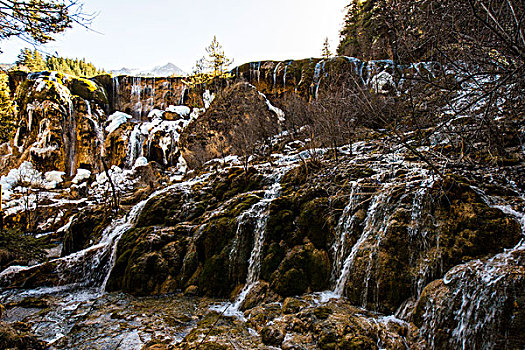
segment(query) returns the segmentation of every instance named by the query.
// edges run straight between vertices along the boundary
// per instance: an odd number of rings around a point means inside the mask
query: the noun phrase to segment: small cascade
[[[142,132],[141,128],[143,124],[139,123],[134,126],[134,127],[130,134],[128,142],[128,148],[127,159],[126,164],[127,162],[128,167],[133,167],[137,159],[144,156],[143,151],[143,147],[146,137]]]
[[[179,101],[179,105],[184,105],[185,96],[188,90],[188,87],[185,85],[184,85],[182,90],[180,99]]]
[[[489,206],[500,210],[504,213],[514,218],[520,223],[522,231],[522,239],[515,247],[498,254],[487,260],[474,260],[454,267],[446,273],[443,279],[443,284],[446,288],[446,293],[436,294],[440,297],[430,296],[423,306],[423,324],[420,330],[421,334],[431,348],[439,347],[443,340],[436,338],[436,334],[442,334],[446,331],[449,340],[448,345],[455,348],[468,349],[479,349],[506,348],[511,345],[507,334],[510,322],[514,323],[514,317],[505,315],[510,304],[518,305],[516,299],[522,291],[525,284],[525,276],[523,272],[523,256],[525,256],[525,213],[517,211],[509,205],[501,204],[501,199],[487,196],[481,189],[471,186]]]
[[[283,88],[287,87],[286,86],[286,80],[288,67],[292,64],[293,61],[291,59],[285,66],[284,70],[283,81]]]
[[[255,204],[242,215],[238,219],[238,227],[237,234],[240,233],[247,220],[254,219],[256,220],[254,231],[254,243],[248,263],[248,268],[246,281],[244,287],[233,303],[228,303],[220,305],[215,305],[210,309],[222,312],[228,316],[236,316],[242,319],[244,318],[243,314],[240,310],[248,294],[259,281],[260,272],[266,228],[269,217],[269,208],[272,201],[278,197],[281,189],[280,180],[290,168],[286,166],[279,169],[278,172],[272,175],[274,183],[265,192],[263,199]],[[233,244],[230,253],[230,258],[235,256],[239,247],[239,237],[236,237]]]
[[[358,204],[361,197],[358,193],[360,190],[360,185],[359,181],[353,181],[351,184],[352,187],[348,203],[344,209],[336,227],[336,241],[332,247],[333,263],[331,280],[336,283],[339,271],[342,269],[344,256],[346,256],[347,251],[346,243],[348,234],[351,233],[356,220],[353,214]]]
[[[133,117],[139,119],[139,121],[142,116],[142,104],[141,100],[142,90],[142,81],[141,77],[133,77],[132,80],[131,95],[130,100],[133,104],[134,102],[133,113]]]
[[[440,260],[439,238],[439,230],[437,230],[438,234],[435,237],[428,232],[428,228],[424,230],[425,222],[425,217],[423,214],[425,208],[425,204],[432,200],[430,191],[435,183],[435,179],[431,177],[420,182],[419,188],[415,193],[412,203],[410,224],[408,228],[408,234],[411,242],[419,247],[418,251],[423,252],[428,251],[429,246],[433,243],[430,240],[437,242],[437,249],[435,250],[434,263],[420,264],[416,279],[414,281],[414,288],[416,297],[420,296],[425,286],[429,283],[432,276],[436,269],[441,265],[436,262]],[[416,265],[417,261],[413,258],[420,258],[420,256],[412,258],[412,264]]]
[[[321,80],[321,73],[324,72],[326,61],[322,60],[317,63],[315,67],[313,81],[314,85],[314,89],[313,94],[316,99],[318,97],[318,93]]]
[[[278,62],[274,70],[273,75],[273,87],[275,90],[277,79],[277,73],[279,68],[282,63],[283,62]]]
[[[343,56],[346,60],[354,66],[354,73],[360,78],[362,83],[364,84],[365,82],[363,75],[363,71],[365,66],[365,63],[361,60],[354,57]]]
[[[76,117],[74,108],[72,100],[68,100],[68,115],[65,121],[64,130],[64,143],[66,146],[66,171],[69,176],[75,175],[76,169],[76,162],[77,132]]]
[[[363,232],[358,240],[354,245],[344,262],[343,267],[337,279],[333,293],[339,297],[343,296],[345,286],[348,279],[350,270],[354,266],[357,255],[364,243],[376,236],[376,242],[375,246],[378,247],[380,243],[380,239],[381,235],[386,228],[388,220],[385,210],[386,210],[385,205],[391,196],[390,186],[386,185],[381,191],[379,195],[375,196],[368,210],[365,221]],[[374,250],[371,250],[370,254],[374,254]],[[366,276],[368,281],[370,276]],[[368,270],[370,273],[370,265]]]
[[[99,155],[102,156],[104,152],[104,140],[105,138],[103,129],[98,122],[98,121],[93,118],[91,106],[90,102],[87,100],[85,100],[86,106],[86,118],[90,121],[92,122],[94,130],[97,136],[97,146]]]
[[[119,98],[120,88],[118,76],[116,76],[112,78],[113,82],[113,103],[114,109],[118,109],[119,105]]]
[[[81,288],[94,288],[100,294],[104,293],[105,288],[115,261],[117,244],[122,235],[132,228],[143,209],[149,200],[170,190],[176,186],[185,186],[187,183],[180,183],[157,191],[152,194],[146,199],[140,202],[133,207],[128,214],[113,221],[103,232],[99,241],[87,248],[64,257],[52,260],[51,261],[31,266],[11,266],[0,273],[0,283],[3,285],[9,285],[11,281],[15,280],[18,274],[52,269],[52,274],[58,276],[57,281],[59,287],[54,287],[63,290],[71,290]]]
[[[252,81],[252,82],[256,79],[258,84],[260,81],[260,74],[261,62],[254,62],[250,63],[250,81]]]

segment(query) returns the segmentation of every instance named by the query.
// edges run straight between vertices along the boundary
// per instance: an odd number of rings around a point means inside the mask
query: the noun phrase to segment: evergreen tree
[[[46,69],[46,64],[44,60],[40,54],[37,50],[33,51],[26,48],[27,49],[22,49],[20,53],[16,62],[18,68],[31,71],[40,71]]]
[[[324,43],[323,42],[322,52],[322,56],[324,59],[328,59],[328,58],[332,57],[332,53],[330,49],[330,46],[328,37],[326,37]]]
[[[78,23],[85,26],[89,24],[93,18],[93,15],[87,14],[82,11],[82,3],[75,1],[53,0],[33,0],[29,1],[19,0],[2,0],[0,3],[0,40],[7,39],[11,37],[17,37],[27,42],[40,44],[53,40],[53,35],[61,32],[71,27],[73,23]]]
[[[3,143],[11,139],[16,129],[15,110],[14,104],[12,99],[10,90],[8,82],[8,75],[4,73],[0,73],[0,143]]]
[[[34,51],[27,49],[22,49],[18,57],[17,64],[18,69],[21,69],[31,71],[39,71],[48,70],[55,71],[80,77],[90,77],[104,73],[104,71],[98,69],[91,63],[86,62],[85,58],[79,59],[75,59],[52,56],[48,56],[44,59],[37,50]]]
[[[214,77],[218,76],[222,76],[226,72],[228,68],[234,61],[230,59],[225,55],[223,48],[217,40],[216,36],[214,36],[212,43],[205,49],[208,57],[205,61],[207,67],[211,72]]]

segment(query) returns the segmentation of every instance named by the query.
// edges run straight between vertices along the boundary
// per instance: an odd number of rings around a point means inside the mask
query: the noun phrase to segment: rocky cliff
[[[525,316],[523,256],[524,198],[522,120],[510,114],[492,121],[487,135],[480,132],[479,118],[485,98],[472,107],[473,88],[447,68],[432,62],[400,66],[389,60],[366,62],[346,56],[332,59],[250,63],[232,70],[233,77],[190,88],[179,78],[153,79],[103,76],[85,80],[49,72],[12,76],[21,121],[14,141],[3,147],[6,176],[1,178],[7,197],[5,223],[37,234],[25,247],[41,244],[40,254],[25,254],[16,238],[5,240],[13,252],[0,250],[2,303],[6,303],[9,321],[30,321],[39,337],[59,348],[117,347],[126,343],[131,348],[208,348],[359,349],[389,348],[400,349],[523,348],[525,341],[521,328]],[[51,325],[43,318],[63,320]],[[447,101],[435,97],[447,91]],[[497,154],[492,147],[494,139],[500,148]]]

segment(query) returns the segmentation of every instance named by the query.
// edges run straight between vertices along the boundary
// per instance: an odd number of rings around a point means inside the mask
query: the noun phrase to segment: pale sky
[[[84,0],[85,11],[98,13],[91,27],[93,32],[77,26],[57,36],[56,41],[39,48],[44,52],[58,54],[65,57],[84,58],[98,67],[106,69],[133,68],[149,68],[171,62],[189,73],[197,60],[205,54],[205,48],[212,40],[215,34],[229,57],[234,59],[233,67],[250,61],[296,59],[320,56],[325,37],[329,38],[333,53],[336,49],[344,17],[344,9],[350,0],[186,0]],[[0,63],[13,63],[21,49],[30,46],[20,40],[0,41]]]

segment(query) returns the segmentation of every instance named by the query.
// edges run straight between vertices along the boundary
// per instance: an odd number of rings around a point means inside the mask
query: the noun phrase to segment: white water
[[[213,306],[209,309],[220,312],[227,316],[235,316],[244,320],[244,316],[241,310],[240,310],[246,298],[249,293],[259,281],[260,272],[266,228],[269,217],[269,208],[272,201],[278,197],[281,189],[280,180],[290,168],[289,166],[284,166],[271,175],[271,179],[273,183],[265,192],[263,199],[255,204],[238,218],[238,231],[247,219],[256,219],[256,223],[254,231],[254,243],[248,263],[248,270],[245,285],[233,303],[226,303]],[[230,253],[230,257],[234,256],[236,253],[233,249],[240,249],[234,242]]]

